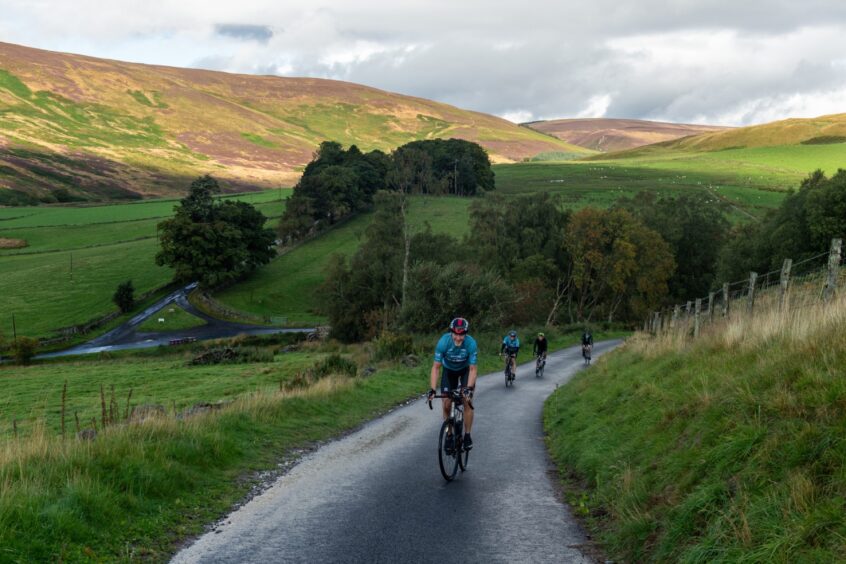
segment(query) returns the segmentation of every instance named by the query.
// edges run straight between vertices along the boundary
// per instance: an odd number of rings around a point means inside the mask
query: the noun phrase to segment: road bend
[[[591,562],[576,548],[588,541],[565,505],[557,499],[543,437],[542,410],[544,400],[584,366],[578,346],[550,354],[543,379],[534,377],[533,363],[520,365],[514,386],[506,389],[502,372],[479,378],[475,400],[476,416],[472,433],[474,444],[467,471],[448,484],[441,476],[437,460],[437,438],[441,421],[439,405],[432,412],[422,399],[369,423],[351,435],[328,444],[309,455],[265,492],[227,517],[215,530],[206,534],[174,556],[175,563],[260,562]],[[594,357],[617,347],[619,340],[596,343]],[[421,392],[428,387],[428,377],[421,379]]]

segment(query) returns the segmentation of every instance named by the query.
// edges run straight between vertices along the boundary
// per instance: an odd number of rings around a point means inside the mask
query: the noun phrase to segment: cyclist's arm
[[[430,388],[436,390],[439,388],[438,383],[438,379],[440,375],[442,363],[435,361],[432,367],[430,379]]]
[[[478,370],[476,365],[469,365],[468,384],[469,387],[475,387],[476,380],[477,378],[477,374]]]

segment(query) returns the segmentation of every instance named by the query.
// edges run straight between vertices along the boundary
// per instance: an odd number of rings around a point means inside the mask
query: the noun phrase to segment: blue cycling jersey
[[[503,344],[505,348],[512,350],[520,348],[520,342],[519,337],[512,338],[507,335],[503,340]]]
[[[439,340],[435,348],[434,361],[440,363],[446,368],[450,370],[460,370],[469,366],[477,364],[478,349],[476,341],[469,335],[465,336],[463,343],[456,347],[451,333],[445,333]]]

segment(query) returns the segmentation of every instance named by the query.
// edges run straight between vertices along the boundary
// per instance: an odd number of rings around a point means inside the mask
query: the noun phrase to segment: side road
[[[120,350],[148,348],[167,344],[173,339],[187,339],[202,340],[231,337],[242,334],[255,335],[296,332],[312,332],[314,328],[279,328],[237,323],[219,320],[204,313],[190,304],[187,296],[198,285],[194,282],[171,293],[118,327],[88,342],[65,350],[39,355],[35,358],[43,359]],[[206,321],[205,325],[179,331],[163,332],[138,332],[137,327],[160,310],[170,304],[174,304],[191,314]]]
[[[555,486],[547,474],[551,466],[545,447],[542,420],[543,402],[549,394],[583,368],[579,346],[551,354],[543,379],[535,378],[532,364],[520,365],[514,387],[506,389],[500,372],[480,379],[477,384],[476,419],[468,471],[447,485],[439,473],[437,461],[437,434],[440,423],[439,411],[430,411],[424,401],[418,401],[368,424],[352,435],[328,445],[308,456],[267,491],[227,517],[222,525],[176,555],[173,562],[376,562],[421,561],[508,562],[523,561],[590,562],[576,547],[587,541],[567,508],[556,499]],[[594,352],[596,357],[615,348],[621,340],[598,343]]]

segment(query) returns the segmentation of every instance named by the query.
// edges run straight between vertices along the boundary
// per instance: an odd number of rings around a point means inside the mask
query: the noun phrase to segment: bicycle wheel
[[[438,447],[439,464],[441,472],[446,481],[450,481],[454,478],[457,472],[459,464],[459,457],[457,453],[454,449],[452,454],[447,454],[445,450],[445,444],[448,434],[451,430],[451,421],[444,421],[440,431]]]
[[[543,373],[545,368],[545,361],[541,361],[543,362],[540,362],[538,367],[536,370],[536,376],[539,378],[543,377]]]
[[[505,383],[506,387],[510,386],[511,380],[511,374],[510,363],[507,363],[505,369]]]
[[[460,419],[456,421],[456,428],[457,436],[462,438],[456,442],[457,448],[457,461],[459,466],[462,471],[466,471],[468,456],[469,458],[469,451],[464,450],[463,445],[463,435],[464,431],[463,426],[463,414]]]

